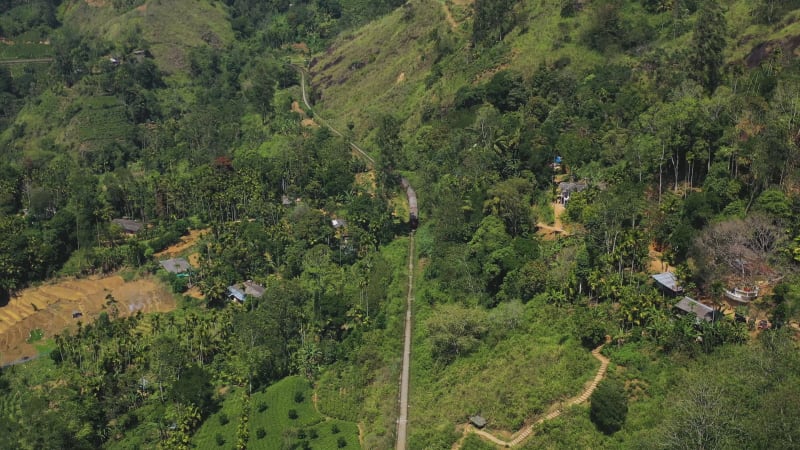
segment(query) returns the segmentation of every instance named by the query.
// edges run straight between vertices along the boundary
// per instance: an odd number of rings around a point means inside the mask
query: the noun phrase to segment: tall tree
[[[703,2],[696,21],[691,42],[689,58],[690,69],[694,78],[706,88],[709,92],[713,92],[720,83],[720,70],[724,61],[723,52],[725,45],[726,21],[722,10],[717,0],[709,0]]]
[[[474,15],[472,39],[474,45],[480,44],[490,46],[501,41],[506,34],[513,28],[514,24],[513,17],[511,13],[517,0],[476,0],[474,7]]]

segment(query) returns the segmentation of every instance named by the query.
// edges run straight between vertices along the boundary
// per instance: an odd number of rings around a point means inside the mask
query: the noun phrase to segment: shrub
[[[259,401],[257,405],[257,411],[261,413],[267,410],[268,408],[268,407],[267,403],[263,401]]]
[[[628,409],[627,404],[627,398],[622,383],[608,379],[601,382],[590,398],[590,418],[599,430],[606,434],[612,434],[620,429],[624,423]]]
[[[331,427],[331,433],[333,434],[337,434],[341,431],[340,430],[337,424],[333,424]]]
[[[318,437],[318,431],[314,428],[313,428],[309,430],[309,438],[312,439],[317,439]]]
[[[225,444],[225,440],[221,433],[216,433],[215,436],[215,440],[218,446],[221,446]]]
[[[229,423],[229,419],[226,413],[220,413],[219,417],[218,415],[219,424],[224,426],[225,425]]]
[[[262,439],[266,436],[266,432],[264,428],[263,427],[259,427],[256,431],[256,435],[257,439]]]
[[[307,435],[306,434],[306,430],[301,428],[301,429],[298,430],[297,435],[298,439],[305,439]]]
[[[288,415],[289,419],[294,420],[295,420],[299,417],[296,409],[291,409],[289,410],[288,411]]]
[[[297,403],[302,403],[304,400],[304,393],[301,391],[296,391],[294,395],[294,401]]]
[[[346,442],[345,438],[340,436],[337,440],[337,447],[339,448],[343,448],[347,446],[347,442]]]

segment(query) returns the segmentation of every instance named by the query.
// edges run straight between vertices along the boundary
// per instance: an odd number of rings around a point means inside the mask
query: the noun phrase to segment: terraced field
[[[119,275],[114,276],[83,279],[70,279],[23,290],[5,306],[0,308],[0,364],[5,364],[26,357],[34,357],[38,354],[35,346],[25,342],[31,331],[38,328],[44,331],[44,338],[47,339],[80,321],[87,323],[93,321],[106,307],[106,298],[110,293],[116,300],[120,316],[127,316],[140,311],[144,313],[170,311],[176,307],[175,298],[153,278],[144,278],[126,283]],[[81,317],[73,319],[73,313],[80,313]]]

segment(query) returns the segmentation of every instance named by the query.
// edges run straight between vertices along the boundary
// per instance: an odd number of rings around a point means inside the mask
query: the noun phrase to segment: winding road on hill
[[[396,432],[396,450],[406,450],[407,446],[408,414],[408,401],[410,378],[410,365],[412,338],[412,307],[414,300],[414,280],[415,240],[413,230],[409,237],[408,281],[407,288],[406,309],[404,329],[404,339],[403,358],[400,381],[399,393],[399,411]],[[302,67],[291,64],[301,75],[301,87],[303,104],[310,110],[314,111],[308,100],[305,81],[306,71]],[[376,161],[355,143],[348,142],[352,149],[363,158],[374,168]],[[315,113],[313,118],[322,125],[328,128],[336,135],[344,138],[343,134]]]

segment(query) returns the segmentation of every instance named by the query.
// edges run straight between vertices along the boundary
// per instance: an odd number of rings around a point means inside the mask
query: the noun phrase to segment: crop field
[[[47,339],[80,321],[84,323],[93,321],[104,309],[107,301],[106,296],[110,294],[116,299],[121,317],[141,312],[165,312],[175,309],[176,303],[172,295],[153,278],[144,278],[126,283],[120,275],[115,276],[81,279],[70,279],[23,290],[13,297],[7,305],[0,308],[0,363],[5,364],[26,357],[35,357],[46,343],[40,340],[29,342],[33,330],[40,330],[42,339]],[[74,313],[80,313],[80,317],[73,318]]]
[[[309,383],[301,377],[293,376],[282,380],[263,391],[253,394],[251,398],[250,432],[249,449],[279,450],[294,443],[306,441],[310,448],[317,449],[360,449],[357,427],[355,423],[326,418],[316,411],[313,400],[313,392]]]
[[[241,415],[244,404],[244,392],[240,389],[230,389],[226,394],[219,410],[206,419],[202,425],[195,434],[192,440],[195,448],[203,450],[211,450],[221,448],[231,448],[236,442],[236,434],[238,425],[241,419]]]

